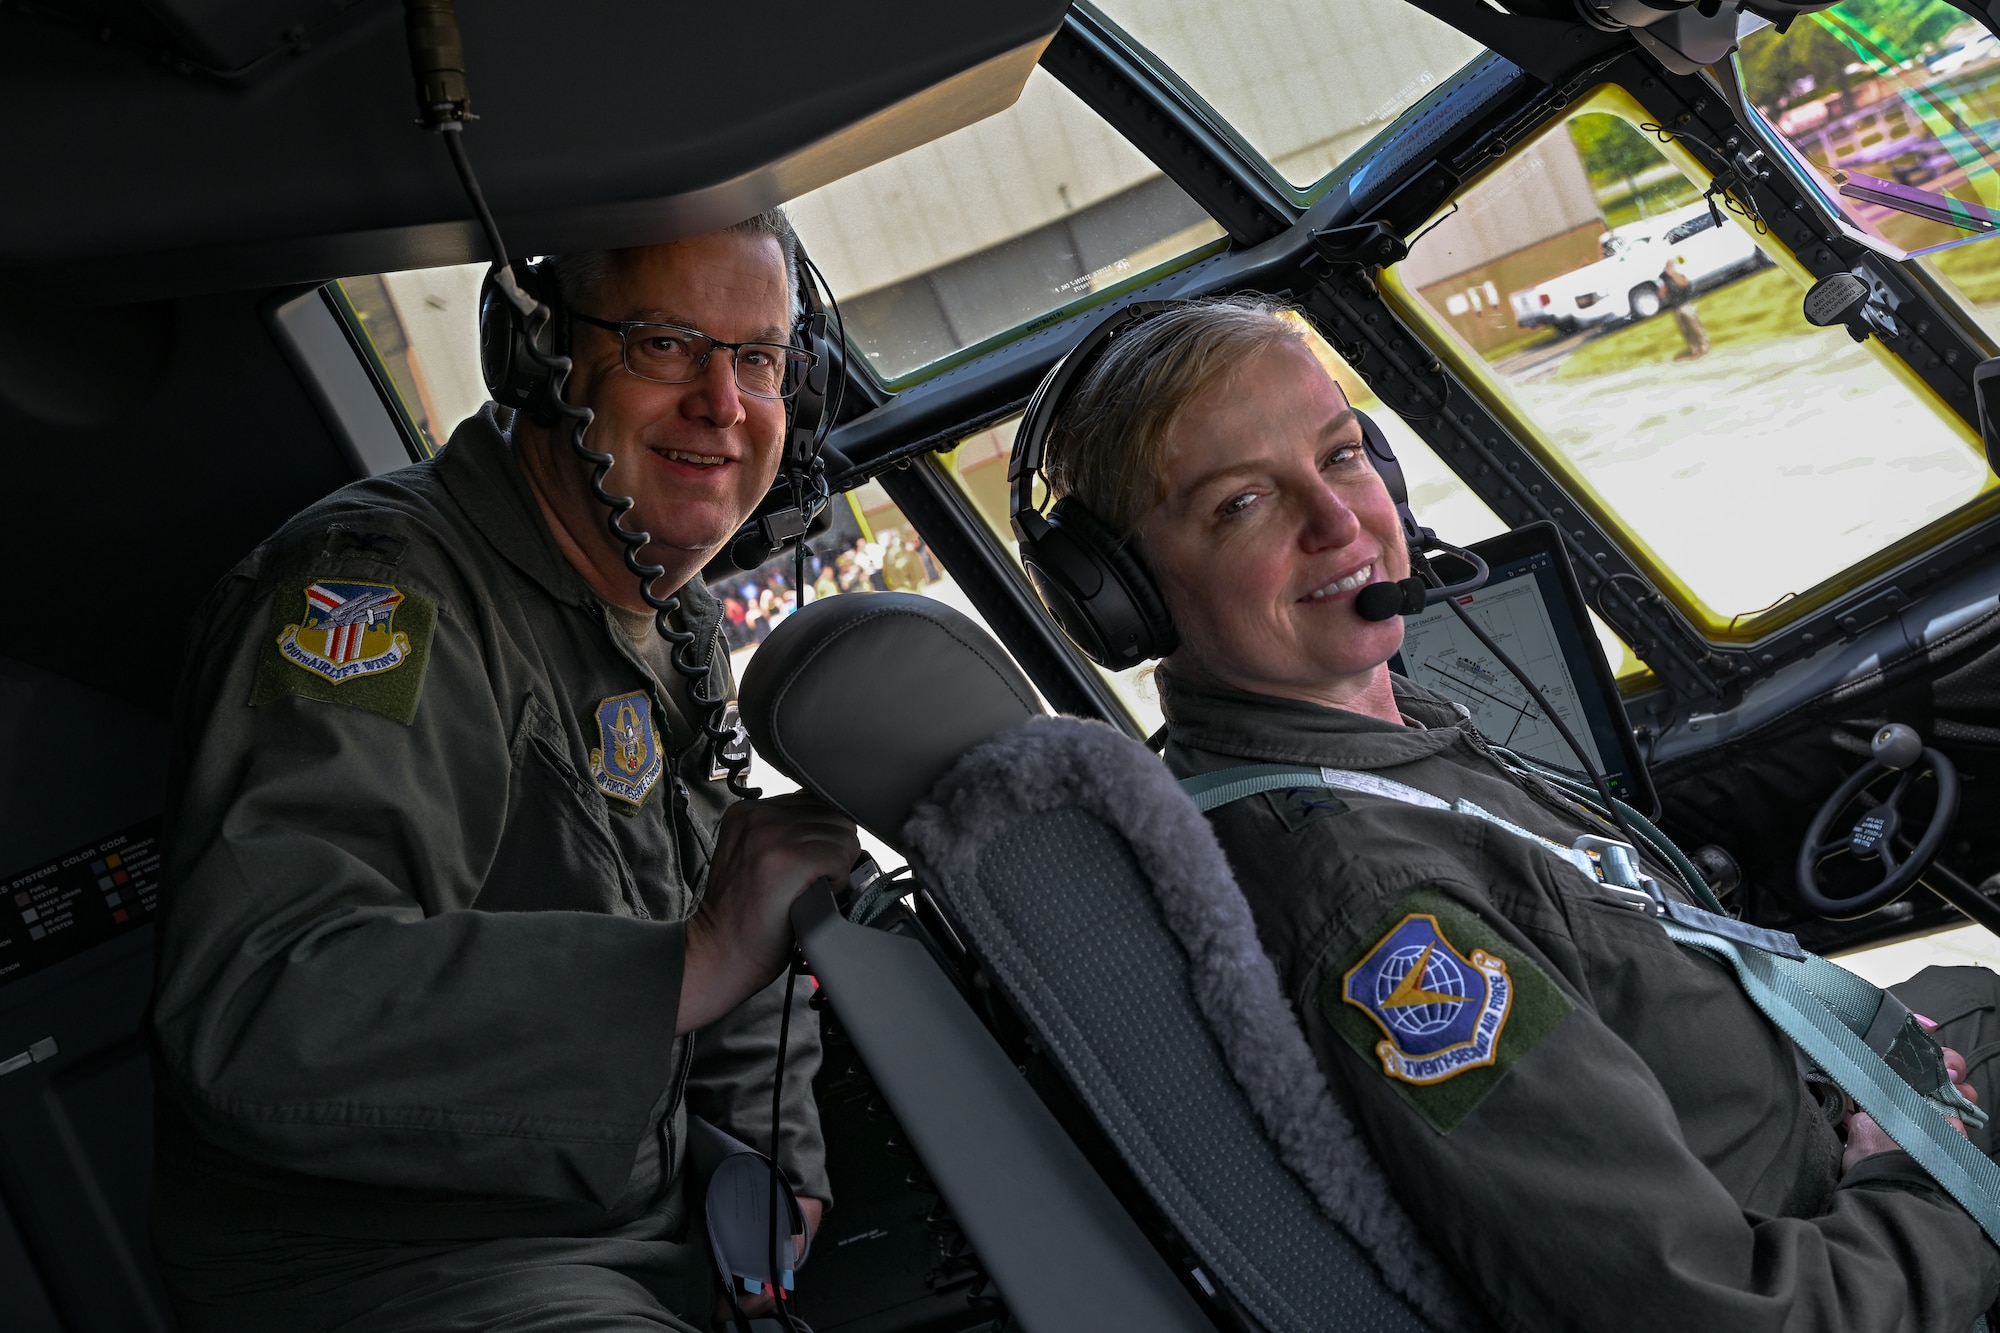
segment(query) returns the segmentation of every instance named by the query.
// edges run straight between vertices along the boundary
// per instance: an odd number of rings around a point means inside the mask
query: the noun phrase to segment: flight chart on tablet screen
[[[1560,735],[1515,677],[1497,662],[1448,606],[1437,605],[1406,619],[1401,658],[1412,680],[1467,707],[1476,726],[1491,742],[1572,770],[1577,762]],[[1600,769],[1605,763],[1579,702],[1579,686],[1558,643],[1541,586],[1532,574],[1500,580],[1459,600],[1461,604],[1533,680]]]

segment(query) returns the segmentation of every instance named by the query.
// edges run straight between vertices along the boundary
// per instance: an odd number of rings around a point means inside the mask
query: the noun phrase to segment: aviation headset
[[[787,428],[781,464],[769,493],[723,549],[740,569],[753,570],[801,538],[829,501],[821,450],[832,421],[827,402],[835,349],[829,336],[827,306],[815,277],[818,271],[795,238],[792,265],[799,301],[789,340],[810,352],[813,359],[796,392],[786,400]],[[573,324],[552,262],[541,260],[516,264],[513,271],[520,288],[551,311],[536,348],[542,356],[530,355],[528,321],[488,274],[482,286],[479,311],[480,359],[485,382],[496,403],[522,412],[539,424],[553,427],[559,420],[550,358],[569,355]]]
[[[1111,670],[1122,670],[1173,652],[1179,639],[1157,585],[1135,550],[1074,496],[1063,496],[1045,513],[1034,502],[1034,482],[1042,473],[1049,436],[1076,384],[1096,365],[1116,339],[1152,317],[1191,304],[1183,301],[1141,301],[1124,305],[1099,323],[1047,374],[1033,394],[1017,432],[1008,472],[1011,495],[1010,520],[1028,577],[1057,625],[1090,659]],[[1415,565],[1427,546],[1441,547],[1476,561],[1476,579],[1437,590],[1437,595],[1458,595],[1482,584],[1486,573],[1483,562],[1441,542],[1418,523],[1410,506],[1402,469],[1379,425],[1357,410],[1367,456],[1392,498]],[[1357,600],[1357,611],[1371,621],[1422,611],[1431,593],[1420,576],[1369,585]]]

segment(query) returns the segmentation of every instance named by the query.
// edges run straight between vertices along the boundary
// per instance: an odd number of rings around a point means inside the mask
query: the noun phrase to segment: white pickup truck
[[[1601,238],[1602,260],[1509,295],[1518,326],[1527,329],[1552,326],[1562,333],[1652,317],[1664,306],[1660,275],[1671,256],[1699,292],[1771,263],[1747,230],[1725,219],[1720,228],[1704,202],[1610,231]]]

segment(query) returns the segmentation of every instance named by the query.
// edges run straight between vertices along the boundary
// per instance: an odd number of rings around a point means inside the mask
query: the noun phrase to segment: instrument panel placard
[[[47,862],[5,876],[0,883],[0,986],[4,986],[149,922],[157,910],[160,863],[160,817],[155,816]]]

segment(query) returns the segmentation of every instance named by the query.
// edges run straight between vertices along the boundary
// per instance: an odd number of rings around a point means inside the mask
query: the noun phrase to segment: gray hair
[[[544,262],[553,269],[562,299],[567,308],[589,310],[605,286],[616,276],[622,250],[597,250],[554,256]],[[786,269],[788,309],[796,315],[800,308],[799,244],[797,234],[782,208],[775,207],[720,231],[754,238],[770,237],[778,242]]]

